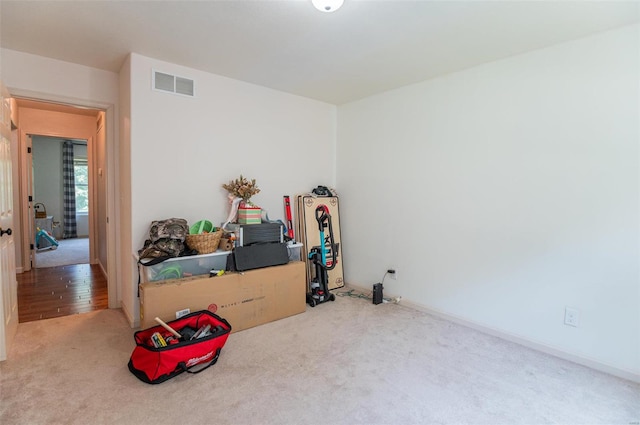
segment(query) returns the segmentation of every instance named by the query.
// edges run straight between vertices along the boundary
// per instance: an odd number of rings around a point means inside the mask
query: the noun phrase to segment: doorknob
[[[4,235],[5,234],[10,235],[12,234],[12,230],[13,229],[9,228],[5,230],[4,231],[1,227],[0,230],[0,237]]]

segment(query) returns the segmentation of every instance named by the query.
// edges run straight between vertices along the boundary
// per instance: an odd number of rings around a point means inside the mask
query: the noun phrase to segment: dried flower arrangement
[[[228,181],[230,182],[221,186],[228,191],[230,195],[240,198],[247,204],[251,204],[250,199],[252,196],[258,194],[260,190],[257,185],[255,179],[249,180],[241,175],[240,177],[234,180]]]

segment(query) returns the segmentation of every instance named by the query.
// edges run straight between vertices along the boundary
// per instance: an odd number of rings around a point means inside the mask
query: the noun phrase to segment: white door
[[[18,322],[18,311],[17,288],[14,239],[12,235],[13,223],[12,168],[11,143],[11,124],[10,101],[9,93],[0,81],[0,213],[0,317],[2,321],[0,325],[0,361],[7,359],[7,354],[16,331]]]

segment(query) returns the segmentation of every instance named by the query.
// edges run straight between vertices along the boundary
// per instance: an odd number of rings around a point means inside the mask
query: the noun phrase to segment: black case
[[[283,237],[283,225],[279,223],[260,223],[262,224],[239,225],[239,235],[238,246],[246,246],[263,243],[280,243],[284,242]]]
[[[265,243],[263,244],[255,244],[248,246],[241,246],[234,248],[233,256],[235,261],[235,270],[239,271],[243,271],[272,266],[287,264],[289,261],[288,251],[286,243]]]

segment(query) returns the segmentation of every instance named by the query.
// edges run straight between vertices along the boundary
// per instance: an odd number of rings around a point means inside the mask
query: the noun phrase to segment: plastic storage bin
[[[200,275],[209,275],[210,270],[214,269],[221,270],[226,270],[227,258],[231,251],[224,251],[220,250],[213,253],[200,255],[173,258],[152,266],[139,265],[141,283],[186,277]]]
[[[289,258],[289,261],[299,261],[303,260],[301,257],[301,249],[303,244],[301,243],[296,243],[294,244],[288,244],[287,246]]]

